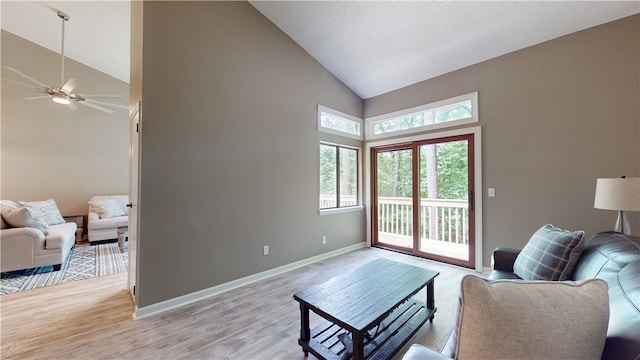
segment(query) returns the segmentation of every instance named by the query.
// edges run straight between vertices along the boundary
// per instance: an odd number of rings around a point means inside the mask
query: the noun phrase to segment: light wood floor
[[[127,274],[119,274],[20,292],[0,297],[1,343],[0,358],[4,360],[15,359],[279,359],[305,359],[297,341],[299,334],[299,307],[292,297],[293,293],[347,271],[380,257],[424,267],[441,272],[435,281],[435,299],[438,309],[433,324],[426,323],[402,350],[393,359],[400,359],[411,343],[417,342],[438,350],[453,326],[458,299],[460,278],[473,272],[451,266],[383,250],[366,248],[326,260],[174,310],[136,321],[132,320],[133,305],[126,288]],[[312,325],[320,320],[312,316]]]

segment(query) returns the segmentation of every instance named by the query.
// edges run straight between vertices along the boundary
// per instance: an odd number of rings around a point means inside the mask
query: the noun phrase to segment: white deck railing
[[[420,221],[419,234],[421,239],[436,240],[460,244],[468,244],[468,203],[464,200],[430,199],[421,199],[419,217]],[[413,200],[409,198],[387,197],[378,197],[378,231],[400,235],[413,236]]]
[[[468,204],[466,200],[428,199],[421,199],[419,216],[420,220],[420,238],[425,239],[442,241],[459,244],[468,244],[469,234],[468,235],[469,219]],[[412,198],[388,197],[378,197],[378,231],[398,235],[413,236],[413,202]],[[329,196],[321,196],[320,201],[321,208],[335,207],[335,197]],[[341,206],[358,205],[355,197],[343,197]]]

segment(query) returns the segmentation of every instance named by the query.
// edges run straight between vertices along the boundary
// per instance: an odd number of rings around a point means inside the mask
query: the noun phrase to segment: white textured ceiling
[[[372,1],[252,1],[251,4],[279,27],[330,71],[363,98],[368,98],[554,38],[640,12],[640,1],[621,2],[617,1],[585,2],[564,1],[516,2],[444,1],[440,2]],[[0,5],[1,25],[3,29],[56,52],[60,51],[60,20],[55,13],[60,9],[70,16],[70,21],[66,23],[65,55],[71,58],[124,81],[129,82],[130,40],[130,4],[129,0],[107,1],[13,1],[1,0]]]
[[[640,2],[598,1],[583,2],[565,1],[524,1],[514,2],[494,1],[490,2],[472,1],[425,1],[421,2],[389,1],[341,2],[335,1],[250,1],[253,6],[287,34],[317,60],[361,97],[368,98],[387,92],[558,37],[640,12]]]
[[[130,53],[130,1],[10,1],[2,0],[0,4],[1,22],[2,29],[35,43],[59,54],[61,47],[61,20],[57,15],[58,10],[65,12],[70,18],[65,25],[65,56],[112,76],[125,82],[129,83]],[[10,64],[14,67],[19,68],[19,64]]]

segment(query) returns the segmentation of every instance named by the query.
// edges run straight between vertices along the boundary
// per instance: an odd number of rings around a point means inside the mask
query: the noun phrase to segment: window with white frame
[[[324,106],[320,105],[318,107],[318,130],[324,132],[356,139],[361,140],[363,139],[362,128],[362,120],[347,114],[342,113]]]
[[[334,144],[320,143],[320,193],[319,206],[320,210],[358,206],[358,150],[354,148]]]
[[[367,139],[381,138],[386,136],[408,134],[426,130],[443,128],[476,122],[478,121],[478,108],[477,106],[478,92],[467,94],[420,106],[366,119],[367,127]]]
[[[345,138],[344,142],[334,139],[331,143],[323,141],[319,144],[320,166],[320,187],[319,210],[334,210],[359,207],[359,173],[360,169],[359,162],[359,148],[347,145],[354,142]],[[327,133],[350,139],[363,140],[363,120],[347,114],[334,110],[318,104],[318,130]]]

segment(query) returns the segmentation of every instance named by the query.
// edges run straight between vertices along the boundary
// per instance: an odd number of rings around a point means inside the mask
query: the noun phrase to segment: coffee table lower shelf
[[[398,352],[426,321],[433,321],[436,308],[430,309],[426,307],[425,303],[415,299],[409,299],[392,312],[378,325],[368,331],[369,336],[365,336],[364,354],[366,359],[384,360],[389,359]],[[308,343],[298,340],[304,351],[309,351],[320,359],[335,360],[348,359],[345,353],[345,348],[342,342],[338,339],[338,335],[349,332],[339,326],[328,321],[325,321],[311,331],[311,338]]]

